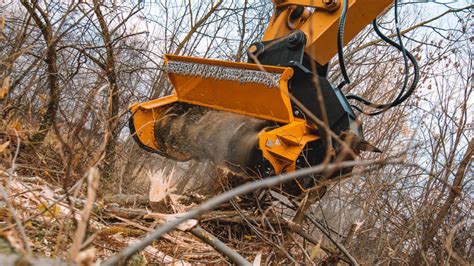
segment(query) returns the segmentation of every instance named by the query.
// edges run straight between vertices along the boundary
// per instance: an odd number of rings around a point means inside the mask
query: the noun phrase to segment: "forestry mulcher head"
[[[344,65],[343,46],[353,38],[372,20],[377,34],[404,53],[412,62],[415,69],[412,87],[389,104],[376,104],[353,94],[351,98],[379,110],[369,115],[380,114],[406,100],[416,87],[418,73],[414,57],[400,45],[383,36],[378,29],[374,19],[392,4],[392,0],[346,0],[342,1],[328,0],[317,1],[289,0],[273,0],[274,12],[261,41],[251,44],[247,51],[249,63],[239,63],[170,55],[165,55],[165,64],[169,79],[175,90],[174,94],[147,102],[131,105],[130,129],[136,141],[145,149],[176,160],[203,159],[257,176],[268,176],[330,161],[352,160],[362,150],[379,151],[363,139],[362,128],[346,98],[340,90],[331,86],[327,79],[329,61],[337,53],[345,82],[341,83],[341,87],[350,81]],[[320,178],[328,178],[348,173],[352,169],[340,169],[334,172],[297,179],[286,191],[297,194],[315,185]]]
[[[179,161],[192,159],[201,160],[210,160],[219,166],[224,164],[235,171],[239,170],[253,176],[267,176],[321,163],[328,150],[335,159],[341,147],[336,144],[327,143],[324,130],[304,115],[309,111],[319,117],[321,113],[311,71],[300,65],[289,67],[279,67],[248,63],[242,63],[169,55],[165,55],[165,65],[169,80],[174,88],[174,94],[147,102],[134,104],[130,108],[131,113],[130,128],[135,139],[142,148]],[[361,129],[344,97],[335,89],[331,87],[325,78],[321,78],[319,82],[324,98],[330,128],[338,135],[351,135],[362,139]],[[295,195],[315,185],[318,178],[306,177],[295,181],[292,189],[286,190]],[[301,103],[309,110],[301,110],[290,98],[290,93]],[[345,173],[351,169],[341,169],[337,174]]]

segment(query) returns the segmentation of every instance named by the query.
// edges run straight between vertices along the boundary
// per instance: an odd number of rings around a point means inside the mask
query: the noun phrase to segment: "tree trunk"
[[[105,152],[104,160],[101,167],[101,176],[106,180],[113,180],[115,166],[116,154],[116,142],[118,134],[118,123],[119,103],[120,103],[116,72],[115,67],[115,58],[109,28],[100,9],[100,4],[98,0],[94,0],[94,11],[97,17],[101,31],[101,33],[106,49],[106,61],[103,69],[106,73],[109,85],[108,96],[108,100],[106,120],[106,135]]]
[[[59,106],[59,100],[60,96],[59,85],[57,59],[56,41],[53,37],[53,33],[52,26],[47,15],[36,2],[31,7],[29,1],[23,0],[21,2],[33,19],[40,30],[47,45],[47,51],[45,61],[47,65],[47,72],[49,92],[49,101],[47,105],[47,108],[41,119],[39,129],[30,139],[34,142],[43,142],[52,125],[54,123]]]

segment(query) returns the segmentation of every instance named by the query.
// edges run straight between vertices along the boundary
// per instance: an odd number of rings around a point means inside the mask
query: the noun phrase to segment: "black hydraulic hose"
[[[414,76],[413,81],[410,87],[406,93],[402,96],[399,95],[392,103],[386,104],[377,104],[370,101],[357,95],[347,95],[346,98],[351,99],[357,100],[365,105],[379,109],[384,109],[399,105],[407,99],[413,92],[416,88],[417,84],[419,80],[419,68],[416,60],[414,56],[410,52],[405,50],[406,53],[406,55],[413,65],[414,71]],[[385,41],[391,45],[395,47],[401,51],[403,51],[404,49],[396,43],[389,39],[384,35],[380,31],[377,25],[375,19],[373,22],[374,29],[379,36]],[[408,73],[405,74],[408,75]]]
[[[338,30],[337,43],[337,47],[338,59],[342,75],[344,79],[338,87],[339,89],[341,88],[345,85],[350,83],[351,82],[346,68],[343,51],[344,43],[343,36],[344,38],[344,30],[348,7],[348,0],[344,0],[343,2],[343,6],[339,22]]]
[[[403,41],[401,37],[398,12],[398,0],[395,0],[394,7],[394,14],[396,27],[396,31],[398,43],[402,49],[402,53],[404,61],[404,72],[405,74],[402,88],[399,93],[395,100],[386,108],[380,111],[371,113],[370,115],[376,115],[384,112],[394,105],[394,102],[400,99],[403,95],[406,89],[407,89],[409,77],[409,70],[408,59],[406,53],[407,52],[405,48],[404,47]],[[378,27],[377,28],[378,31],[381,35],[381,33]]]
[[[395,17],[396,31],[397,35],[397,39],[402,49],[402,51],[404,62],[404,70],[405,74],[404,79],[404,83],[402,89],[396,99],[397,100],[401,98],[406,89],[408,84],[409,74],[409,68],[407,55],[406,50],[404,46],[401,34],[399,19],[398,12],[398,0],[395,0],[394,13]]]
[[[377,35],[383,40],[389,44],[393,46],[403,53],[405,65],[405,75],[404,84],[400,92],[394,101],[390,103],[386,104],[377,104],[370,101],[357,95],[347,95],[346,98],[349,99],[353,99],[358,101],[365,105],[379,109],[383,109],[381,111],[370,113],[365,113],[360,107],[352,106],[357,110],[368,115],[376,115],[380,114],[384,112],[390,108],[398,105],[404,102],[407,98],[411,96],[414,91],[415,90],[419,80],[419,67],[415,58],[411,53],[404,48],[398,23],[397,0],[395,3],[395,18],[397,25],[397,35],[400,45],[390,39],[382,33],[378,27],[376,20],[374,20],[372,24]],[[406,88],[408,84],[408,78],[409,74],[407,58],[410,60],[413,65],[414,71],[414,76],[413,81],[410,87],[406,93],[405,92]]]

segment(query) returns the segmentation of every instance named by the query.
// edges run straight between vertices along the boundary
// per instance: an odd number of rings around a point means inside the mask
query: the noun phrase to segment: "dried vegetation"
[[[107,259],[142,241],[150,233],[223,191],[229,191],[228,183],[219,181],[241,178],[226,169],[217,168],[209,161],[173,162],[142,150],[129,138],[127,106],[131,103],[168,94],[171,89],[162,70],[162,53],[169,53],[243,61],[246,47],[261,36],[271,12],[271,4],[265,1],[178,1],[172,5],[165,1],[7,1],[0,1],[0,177],[0,260],[7,264],[19,259],[37,263],[41,257],[55,261],[89,264]],[[472,4],[460,2],[450,3],[431,1],[431,3],[403,3],[402,30],[407,47],[417,58],[421,67],[421,83],[415,95],[405,104],[376,117],[362,116],[366,139],[385,152],[380,155],[362,153],[351,177],[326,183],[328,188],[322,200],[316,195],[295,199],[278,193],[278,189],[259,189],[234,198],[190,220],[154,241],[129,259],[131,265],[164,264],[227,263],[230,256],[241,256],[255,264],[352,264],[443,264],[468,265],[473,259],[472,239],[473,133],[472,58]],[[357,92],[374,101],[385,102],[395,96],[402,83],[403,66],[400,54],[375,38],[368,27],[346,49],[347,64],[354,83],[344,88],[345,92]],[[393,28],[393,17],[389,11],[379,21],[387,31]],[[336,62],[331,62],[330,80],[335,84],[340,78]],[[213,236],[232,249],[234,253],[217,252],[211,244],[222,247]]]

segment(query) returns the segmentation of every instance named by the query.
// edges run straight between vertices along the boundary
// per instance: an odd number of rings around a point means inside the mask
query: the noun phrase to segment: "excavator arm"
[[[337,52],[337,38],[340,20],[343,9],[342,0],[273,0],[275,11],[268,25],[264,35],[261,41],[270,41],[287,36],[295,30],[301,30],[306,36],[305,52],[315,61],[322,65],[326,65]],[[393,0],[348,0],[347,13],[344,30],[344,46],[350,41],[366,26],[393,3]]]
[[[347,0],[347,6],[340,0],[273,0],[274,12],[261,41],[253,44],[248,49],[248,63],[243,63],[170,55],[165,55],[165,67],[170,82],[174,88],[174,94],[146,102],[133,104],[130,108],[131,113],[130,126],[131,132],[138,144],[145,149],[175,160],[210,160],[217,164],[224,164],[233,170],[256,176],[267,176],[319,164],[329,155],[334,161],[339,155],[350,161],[364,148],[362,126],[342,92],[330,84],[326,78],[328,61],[338,52],[337,44],[341,17],[345,10],[344,44],[350,41],[368,24],[392,4],[391,0]],[[332,132],[344,139],[351,139],[352,155],[342,154],[341,146],[328,140],[327,129],[308,118],[308,112],[325,122]],[[319,177],[310,176],[295,181],[293,186],[287,189],[288,193],[296,195],[315,185]],[[335,175],[348,173],[353,169],[340,169]]]

